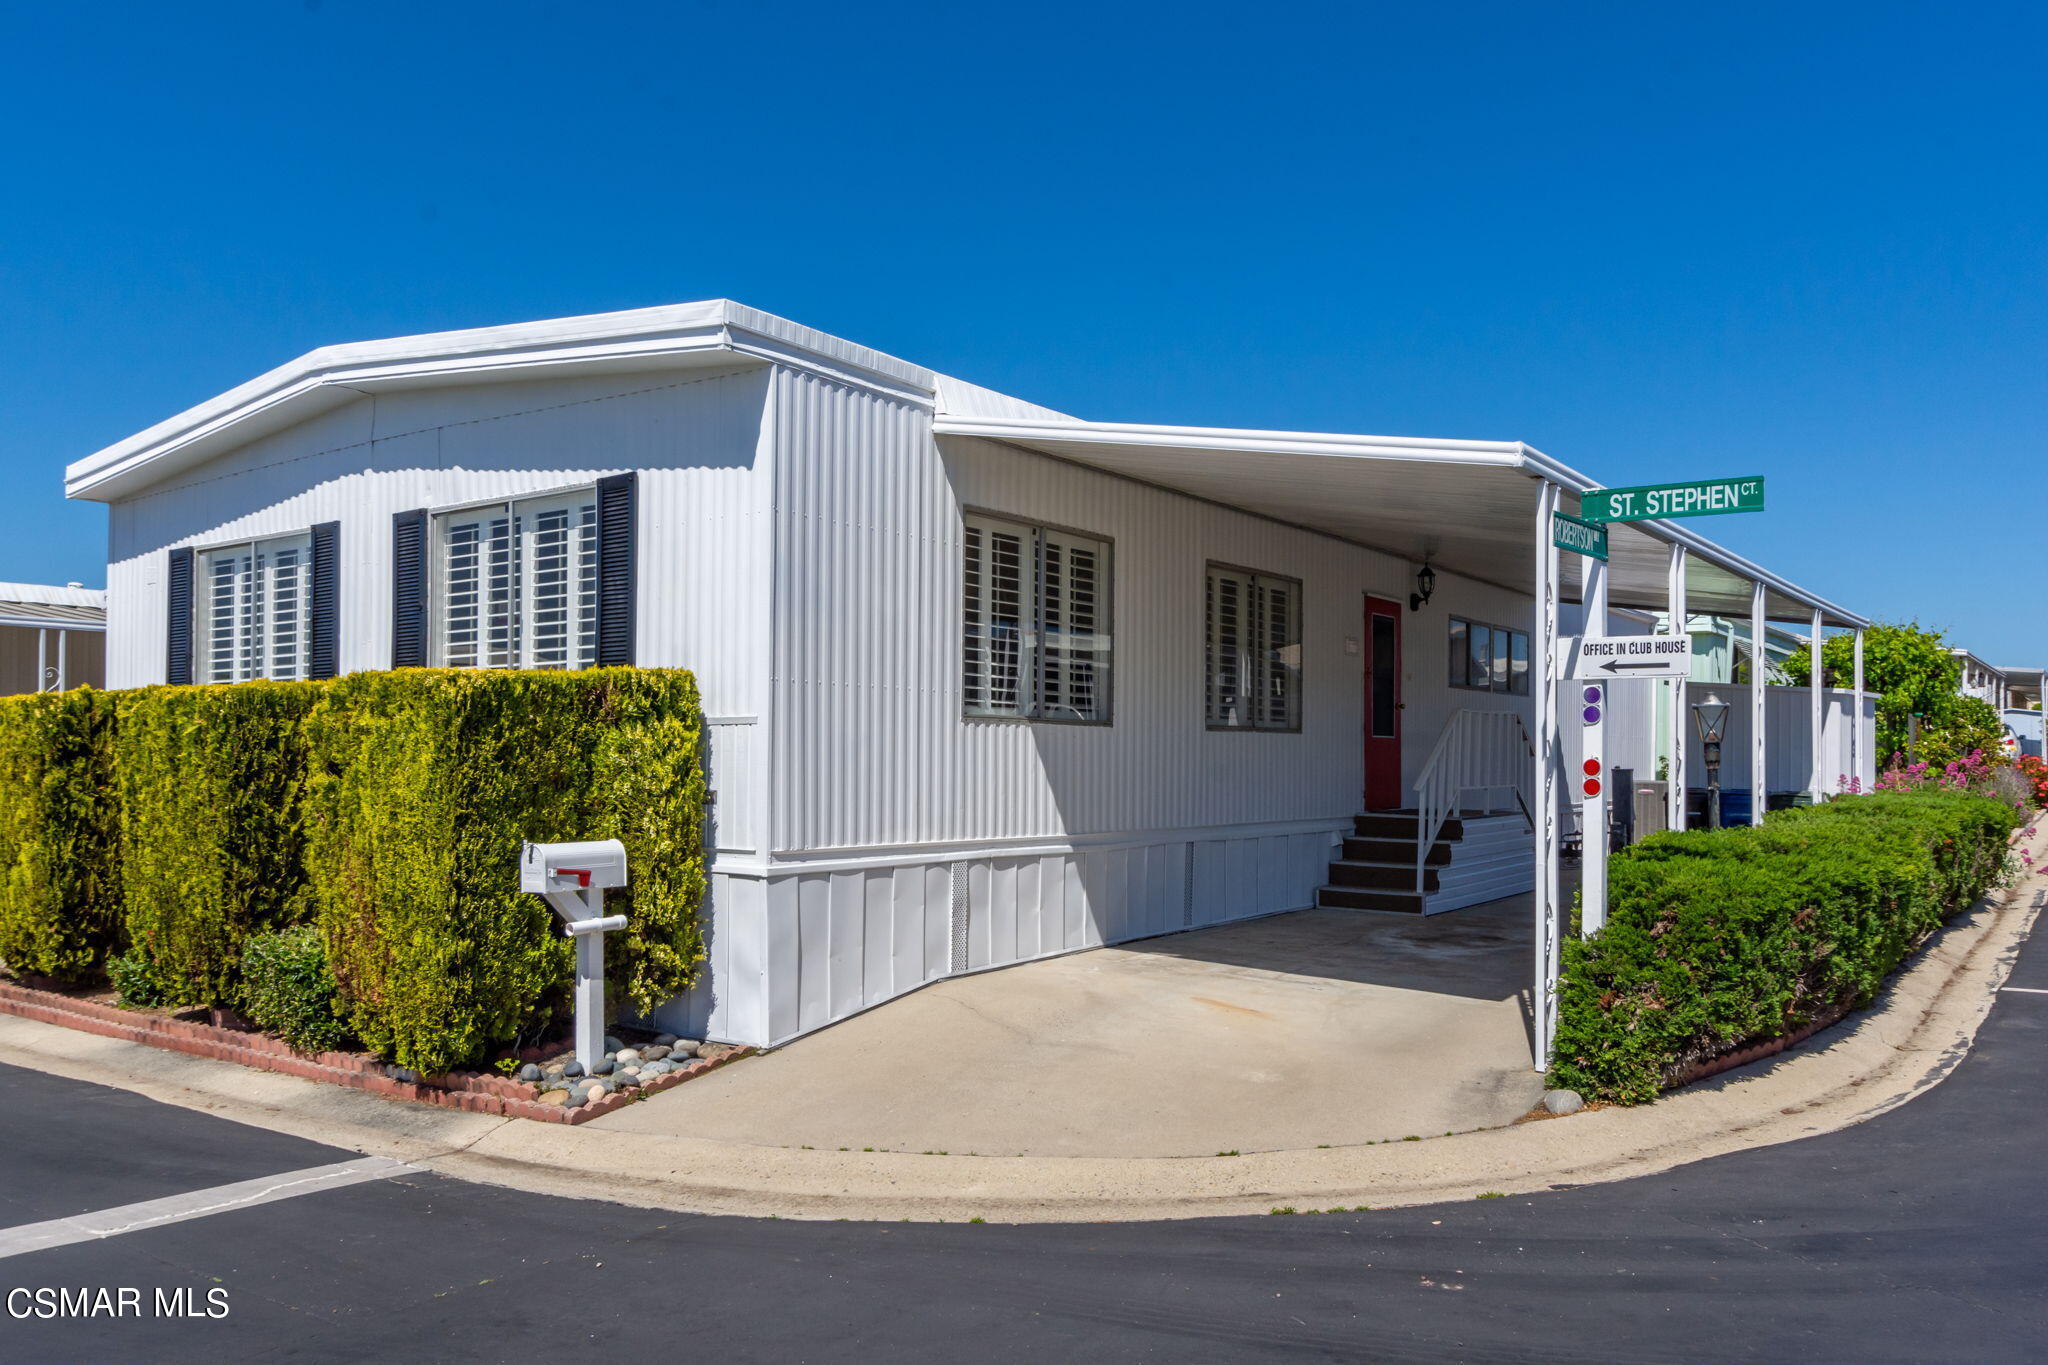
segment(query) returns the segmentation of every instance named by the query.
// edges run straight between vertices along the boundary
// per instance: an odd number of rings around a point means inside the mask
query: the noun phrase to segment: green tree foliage
[[[1689,1067],[1782,1036],[1870,1002],[1887,975],[1941,922],[1970,904],[2006,873],[2011,856],[2007,838],[2020,817],[2003,802],[1963,792],[1915,791],[1838,798],[1820,806],[1773,813],[1762,827],[1658,834],[1610,859],[1609,919],[1598,935],[1568,940],[1564,947],[1552,1080],[1591,1096],[1627,1103],[1647,1101]]]
[[[1915,622],[1900,624],[1875,623],[1865,630],[1865,689],[1877,693],[1877,752],[1881,766],[1908,746],[1911,716],[1922,716],[1922,740],[1953,725],[1966,732],[1971,726],[1957,689],[1961,674],[1960,661],[1950,653],[1942,635]],[[1853,637],[1841,634],[1824,640],[1822,670],[1830,686],[1849,687],[1854,679]],[[1810,646],[1802,646],[1786,659],[1785,670],[1795,679],[1804,680],[1810,672]],[[1997,757],[1997,726],[1987,756]]]
[[[547,1024],[566,1000],[573,952],[545,901],[519,890],[517,870],[521,841],[619,838],[627,849],[633,884],[607,904],[630,922],[607,941],[607,969],[613,989],[646,1009],[688,987],[705,955],[697,911],[705,890],[703,730],[694,678],[682,671],[610,669],[570,673],[409,669],[341,678],[309,721],[314,773],[308,803],[308,862],[329,958],[352,1027],[373,1049],[428,1074],[464,1064]]]
[[[2004,731],[2003,717],[1988,702],[1974,696],[1956,696],[1936,724],[1923,724],[1916,753],[1917,758],[1938,769],[1966,758],[1975,751],[1996,766],[2004,761],[2003,741]]]
[[[113,695],[87,687],[60,692],[0,698],[0,958],[16,971],[77,983],[96,977],[118,946],[122,935],[118,798],[113,755],[115,712]]]
[[[115,752],[122,796],[122,880],[128,936],[150,965],[170,1004],[231,1007],[238,1003],[242,945],[252,935],[291,923],[305,915],[300,804],[306,777],[305,717],[322,692],[322,684],[256,681],[229,685],[151,687],[119,693]]]

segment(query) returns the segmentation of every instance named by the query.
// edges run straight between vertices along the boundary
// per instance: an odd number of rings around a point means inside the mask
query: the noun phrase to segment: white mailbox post
[[[605,1018],[603,934],[626,925],[624,915],[602,916],[605,889],[627,886],[627,862],[624,847],[618,840],[523,844],[521,871],[521,891],[542,894],[565,923],[565,933],[576,942],[576,970],[574,1042],[577,1059],[588,1073],[604,1055]]]

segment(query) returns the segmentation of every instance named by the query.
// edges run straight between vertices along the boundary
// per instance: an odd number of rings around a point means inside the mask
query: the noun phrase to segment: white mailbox
[[[539,893],[576,889],[587,890],[623,887],[628,884],[626,854],[622,843],[616,839],[557,843],[524,843],[521,865],[521,891]]]
[[[603,934],[626,927],[624,915],[604,916],[604,890],[628,885],[626,851],[618,839],[555,843],[524,843],[520,871],[521,891],[542,895],[564,923],[564,933],[576,942],[576,962],[574,1038],[577,1058],[587,1073],[603,1055],[604,991]]]

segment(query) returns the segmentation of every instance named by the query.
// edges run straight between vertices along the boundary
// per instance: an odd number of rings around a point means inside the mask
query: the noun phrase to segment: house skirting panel
[[[1350,827],[1347,819],[1275,831],[1212,831],[1054,851],[974,850],[815,868],[775,866],[714,871],[707,913],[707,959],[697,987],[657,1010],[650,1023],[685,1036],[764,1046],[785,1042],[941,979],[1091,948],[1308,907],[1324,878],[1333,846]]]

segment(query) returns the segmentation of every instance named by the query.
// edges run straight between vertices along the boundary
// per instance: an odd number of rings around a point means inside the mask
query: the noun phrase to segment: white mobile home
[[[300,677],[409,665],[577,667],[610,663],[690,667],[700,679],[714,743],[712,956],[704,984],[663,1016],[675,1027],[737,1042],[778,1043],[939,978],[1100,944],[1318,904],[1426,912],[1539,887],[1539,981],[1547,980],[1561,770],[1547,659],[1561,598],[1858,628],[1864,621],[1670,523],[1613,528],[1612,565],[1587,577],[1538,530],[1593,483],[1523,444],[1120,425],[1077,421],[724,300],[320,349],[71,467],[68,492],[111,505],[109,683]],[[1803,789],[1831,788],[1838,768],[1811,733],[1784,733]]]

